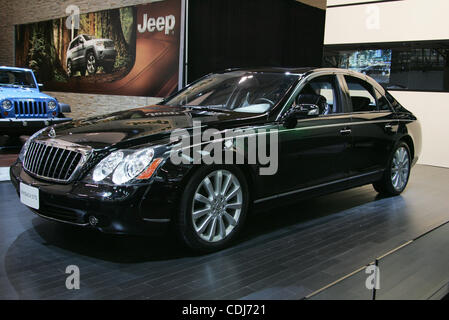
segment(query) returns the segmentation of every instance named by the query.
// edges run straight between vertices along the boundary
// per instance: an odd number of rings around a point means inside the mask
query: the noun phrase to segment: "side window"
[[[376,90],[375,90],[377,102],[378,110],[381,111],[392,111],[392,108],[386,97],[381,94]]]
[[[75,48],[78,44],[78,38],[77,38],[71,43],[70,48],[71,49]]]
[[[388,100],[390,104],[394,110],[398,110],[402,108],[402,107],[398,101],[388,92],[386,92],[386,97]]]
[[[335,76],[323,76],[312,79],[308,82],[299,94],[302,95],[313,95],[324,98],[322,101],[326,101],[320,108],[320,114],[325,115],[332,114],[340,112],[340,110],[337,101],[338,101],[337,96]]]
[[[349,76],[345,76],[345,78],[349,91],[351,102],[352,102],[353,112],[364,112],[377,111],[378,109],[376,102],[375,94],[374,89],[370,84],[358,78],[353,77]]]

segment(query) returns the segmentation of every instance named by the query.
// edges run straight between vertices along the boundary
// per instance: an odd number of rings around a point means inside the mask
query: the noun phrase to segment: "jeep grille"
[[[14,107],[15,115],[24,117],[29,116],[46,116],[47,114],[47,103],[43,101],[17,100],[19,101],[14,101]]]

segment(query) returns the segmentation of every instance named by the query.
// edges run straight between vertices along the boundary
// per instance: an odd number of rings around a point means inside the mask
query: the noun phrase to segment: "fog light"
[[[89,218],[89,222],[91,226],[95,226],[97,225],[99,221],[98,218],[97,218],[94,216],[90,216]]]

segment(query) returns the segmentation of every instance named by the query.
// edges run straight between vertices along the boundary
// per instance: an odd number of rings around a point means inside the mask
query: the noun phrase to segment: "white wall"
[[[404,0],[391,2],[376,3],[328,8],[326,18],[325,45],[340,44],[391,42],[406,41],[449,40],[449,19],[447,15],[449,11],[449,0]],[[447,121],[449,117],[449,93],[410,92],[392,91],[392,95],[417,116],[421,122],[423,131],[423,146],[422,153],[419,163],[429,165],[449,167],[449,150],[448,146],[449,128]],[[328,6],[364,2],[368,1],[344,0],[328,0]]]
[[[448,143],[449,135],[449,125],[447,120],[449,116],[449,93],[416,92],[396,91],[389,92],[405,107],[416,115],[421,122],[423,139],[422,144],[422,155],[418,163],[449,168],[449,147]]]
[[[325,44],[366,43],[424,40],[434,40],[449,39],[449,20],[447,15],[449,11],[449,0],[405,0],[398,1],[328,8],[326,18]],[[336,1],[328,0],[328,6],[333,3],[338,4],[341,2],[348,3],[361,1]]]

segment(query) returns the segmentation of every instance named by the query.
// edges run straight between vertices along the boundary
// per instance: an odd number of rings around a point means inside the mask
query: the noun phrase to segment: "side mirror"
[[[38,89],[41,90],[43,89],[44,85],[40,83],[38,83]]]
[[[294,107],[290,109],[290,110],[284,117],[284,126],[288,128],[292,128],[296,126],[297,124],[297,120],[300,119],[304,119],[310,117],[315,117],[319,115],[320,114],[320,110],[318,105],[312,104],[302,104]]]
[[[326,104],[326,98],[320,95],[306,94],[300,94],[296,99],[295,106],[290,109],[284,116],[284,125],[287,127],[292,127],[296,126],[297,120],[306,118],[311,117],[315,117],[319,116],[324,109],[324,107]]]
[[[318,105],[314,104],[300,104],[294,108],[295,110],[295,114],[296,114],[301,117],[309,117],[318,116],[320,113],[320,109]]]
[[[320,113],[318,105],[312,104],[299,104],[301,105],[297,105],[291,109],[285,117],[286,120],[288,121],[318,116]]]

